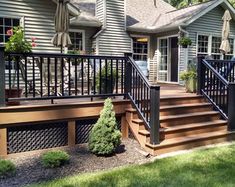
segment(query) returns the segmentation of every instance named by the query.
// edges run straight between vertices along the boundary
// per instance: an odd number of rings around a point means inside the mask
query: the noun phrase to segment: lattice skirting
[[[87,120],[80,120],[76,121],[76,141],[75,139],[76,144],[80,144],[87,143],[88,141],[89,135],[91,130],[93,126],[97,121],[99,119],[91,119]],[[121,130],[121,117],[117,117],[116,120],[117,118],[117,125],[119,130]]]
[[[67,146],[68,144],[68,122],[59,122],[55,123],[49,123],[29,125],[19,126],[15,127],[11,127],[7,129],[7,144],[8,148],[7,152],[8,154],[24,152],[58,147]],[[85,120],[77,120],[76,125],[75,132],[76,130],[75,144],[80,144],[87,143],[88,141],[89,134],[93,126],[97,121],[99,119],[87,119]],[[116,117],[117,121],[118,129],[121,129],[121,117]]]
[[[42,124],[25,126],[21,126],[9,128],[8,127],[7,132],[8,154],[15,153],[30,151],[44,149],[58,147],[64,146],[68,145],[68,123],[66,122],[60,122],[58,123]]]

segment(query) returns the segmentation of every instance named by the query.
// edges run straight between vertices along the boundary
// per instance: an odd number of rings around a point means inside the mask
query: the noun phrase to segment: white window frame
[[[218,37],[222,38],[221,35],[208,33],[197,33],[196,48],[196,56],[201,55],[199,54],[204,54],[205,56],[205,53],[202,53],[198,52],[198,47],[199,47],[198,43],[198,39],[199,35],[208,36],[208,51],[207,55],[218,55],[213,53],[212,52],[212,38],[214,37]],[[230,35],[229,38],[234,40],[233,45],[233,54],[226,54],[228,55],[235,56],[235,37],[234,35]],[[224,55],[221,52],[220,56],[221,55],[220,59],[223,60]]]
[[[157,40],[157,67],[158,65],[157,72],[157,81],[161,83],[161,82],[166,83],[172,83],[170,84],[175,83],[173,84],[181,82],[180,81],[179,75],[180,73],[180,63],[179,65],[180,59],[180,48],[178,45],[178,81],[176,82],[172,82],[168,80],[170,80],[171,72],[171,66],[170,61],[171,63],[171,58],[169,56],[170,52],[169,43],[169,38],[178,37],[179,37],[176,33],[175,35],[171,35],[162,37],[158,37]],[[167,47],[168,47],[167,51],[168,55],[167,62],[167,81],[163,81],[159,80],[160,64],[160,59],[161,55],[160,48],[160,40],[163,39],[167,39]]]
[[[85,30],[75,29],[69,29],[69,32],[73,32],[77,33],[75,32],[80,33],[78,32],[82,33],[82,51],[85,51],[86,48],[85,43],[85,37],[86,39],[85,34]],[[68,48],[67,49],[68,51]]]

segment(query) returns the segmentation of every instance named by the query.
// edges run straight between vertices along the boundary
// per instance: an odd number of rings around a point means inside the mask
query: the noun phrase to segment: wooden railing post
[[[150,89],[150,143],[154,145],[161,143],[160,142],[160,86],[151,86]]]
[[[229,83],[228,88],[228,96],[227,100],[228,104],[228,130],[230,131],[234,131],[235,129],[235,83]]]
[[[6,103],[5,98],[5,67],[4,52],[4,48],[5,50],[4,46],[0,46],[0,107],[6,106],[4,105],[6,104],[5,101]]]
[[[204,58],[205,57],[200,56],[198,57],[197,70],[197,81],[198,79],[197,84],[197,94],[200,95],[202,94],[201,89],[202,91],[203,87],[205,80],[204,67],[202,63],[202,62]]]
[[[126,59],[125,68],[125,81],[124,85],[125,91],[125,100],[127,97],[129,92],[130,93],[131,91],[131,82],[132,70],[132,66],[128,59],[128,57],[132,56],[132,54],[130,53],[126,54],[125,55]]]

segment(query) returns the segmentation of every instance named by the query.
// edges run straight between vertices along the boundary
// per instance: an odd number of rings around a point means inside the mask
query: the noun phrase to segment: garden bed
[[[124,140],[122,144],[115,155],[108,157],[98,157],[90,153],[88,149],[86,144],[81,145],[73,149],[64,149],[71,155],[70,164],[66,165],[61,168],[51,169],[46,169],[42,166],[40,158],[40,153],[31,152],[23,154],[18,157],[13,157],[9,159],[15,163],[17,168],[16,175],[10,178],[5,178],[0,179],[0,187],[14,187],[23,186],[34,183],[40,183],[46,181],[82,173],[98,171],[122,166],[132,164],[139,164],[147,162],[152,158],[147,158],[138,150],[141,150],[140,145],[136,141],[132,139],[127,139],[129,140]]]

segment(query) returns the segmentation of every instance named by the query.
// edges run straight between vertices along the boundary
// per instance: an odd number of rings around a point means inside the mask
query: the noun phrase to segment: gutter
[[[180,26],[178,27],[180,31],[184,33],[188,36],[189,34],[189,32],[185,30]]]

